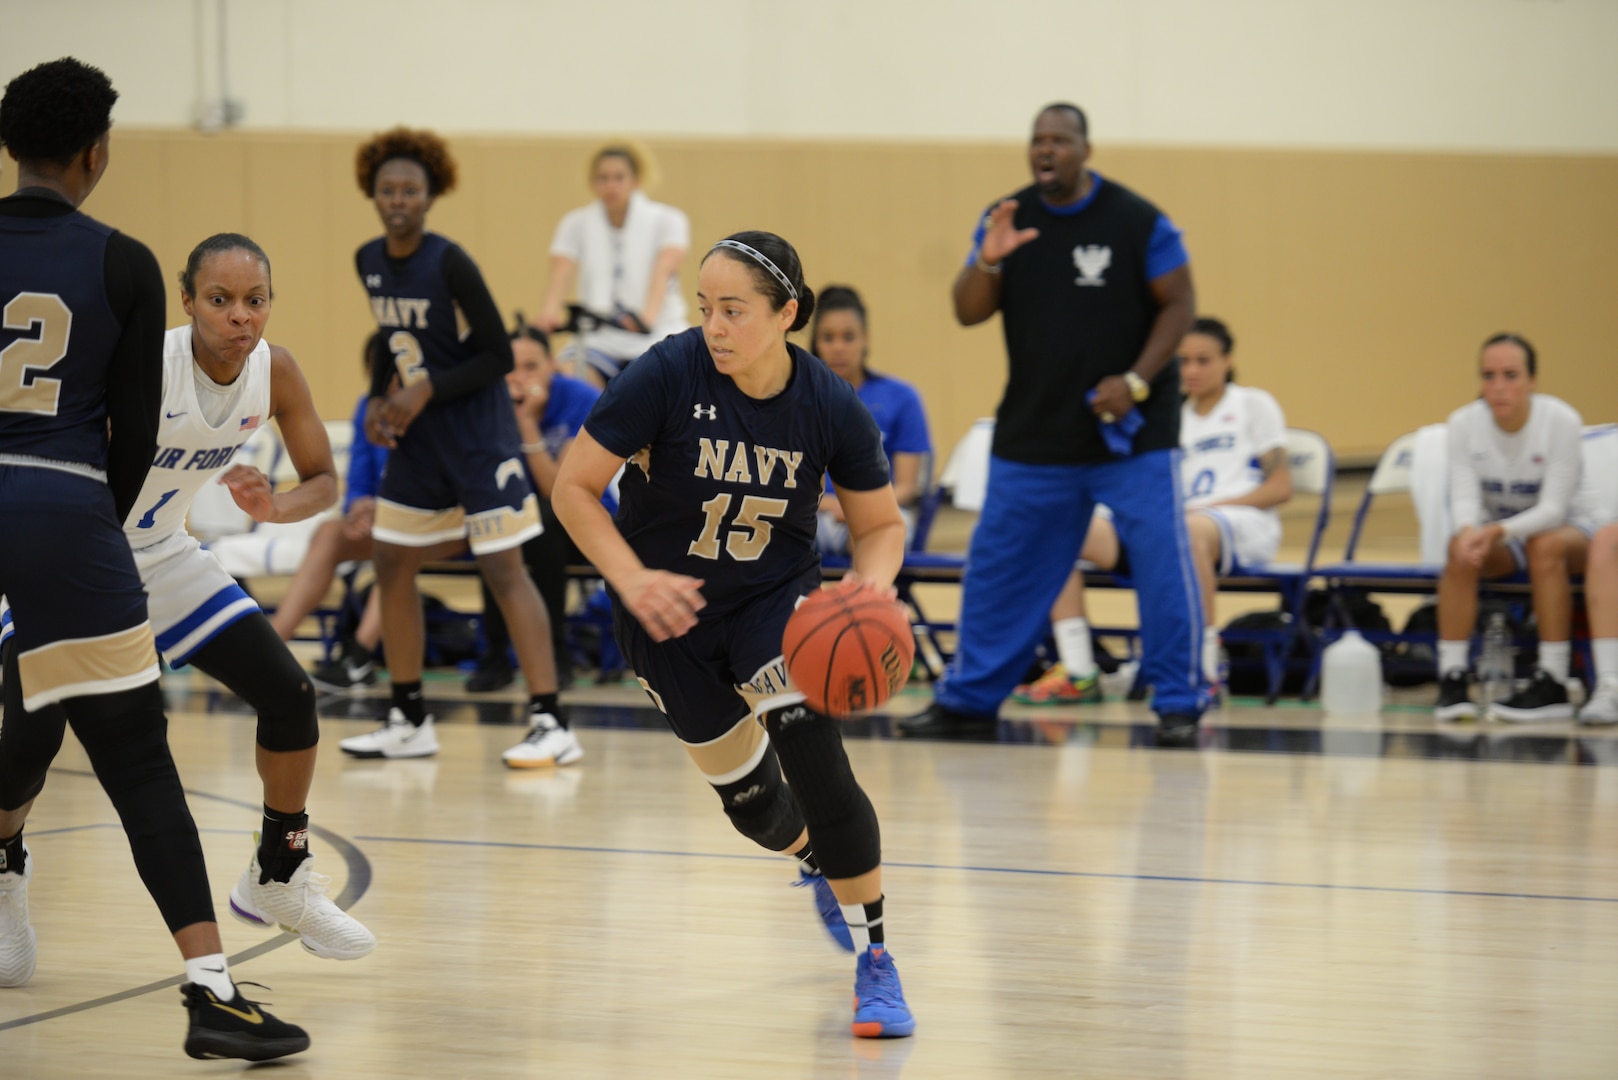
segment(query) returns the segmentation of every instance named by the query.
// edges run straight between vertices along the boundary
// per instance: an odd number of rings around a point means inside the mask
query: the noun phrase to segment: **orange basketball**
[[[787,622],[783,638],[783,656],[794,685],[805,694],[812,709],[838,718],[882,705],[905,684],[911,671],[914,655],[914,640],[910,621],[903,605],[863,590],[840,587],[820,590],[804,599]]]

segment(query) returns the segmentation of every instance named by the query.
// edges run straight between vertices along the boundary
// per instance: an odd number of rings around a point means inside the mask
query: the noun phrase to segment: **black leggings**
[[[539,503],[544,532],[522,546],[522,557],[547,609],[549,616],[558,673],[569,670],[565,634],[565,615],[567,578],[566,569],[570,560],[584,561],[556,517],[548,499],[540,499]],[[510,645],[509,631],[503,615],[487,583],[482,582],[484,637],[486,642],[483,657],[505,663]]]
[[[0,809],[17,810],[42,791],[46,773],[63,741],[65,726],[70,722],[123,825],[138,872],[172,933],[197,922],[214,922],[213,904],[200,842],[166,739],[166,719],[158,681],[116,693],[71,698],[31,713],[24,710],[15,648],[5,649],[5,722],[0,728]]]
[[[257,743],[273,752],[303,751],[317,744],[319,736],[316,708],[316,694],[308,677],[262,612],[254,611],[231,624],[190,656],[189,664],[222,683],[258,713]]]

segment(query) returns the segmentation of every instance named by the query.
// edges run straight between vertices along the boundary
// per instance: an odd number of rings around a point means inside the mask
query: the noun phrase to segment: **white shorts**
[[[1281,536],[1279,516],[1273,511],[1238,505],[1188,508],[1188,513],[1202,514],[1215,522],[1221,536],[1219,571],[1224,576],[1244,568],[1257,568],[1274,560],[1278,552]]]
[[[132,553],[148,596],[148,613],[158,650],[171,667],[181,667],[200,648],[235,621],[260,610],[257,604],[223,568],[211,553],[201,548],[197,539],[182,530]]]

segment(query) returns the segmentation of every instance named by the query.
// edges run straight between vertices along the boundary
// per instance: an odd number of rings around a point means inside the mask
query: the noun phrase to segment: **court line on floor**
[[[347,881],[341,893],[332,899],[346,911],[368,890],[373,877],[370,862],[358,846],[346,838],[311,822],[309,830],[342,856],[347,868]],[[182,974],[90,1000],[7,1021],[0,1022],[0,1031],[19,1027],[112,1004],[182,984],[186,980]],[[227,965],[236,966],[297,940],[299,935],[284,931],[268,940],[227,957]],[[206,799],[262,814],[262,805],[186,787],[186,797]],[[122,829],[118,824],[99,823],[30,831],[31,838],[96,829]],[[52,768],[51,773],[94,779],[94,774],[87,770]],[[198,832],[241,834],[238,829],[202,829]]]
[[[884,868],[895,868],[1104,880],[1303,889],[1436,896],[1618,904],[1618,897],[1584,896],[1310,882],[1295,882],[1174,875],[1059,870],[1055,869],[883,861]],[[515,849],[583,853],[642,855],[681,858],[781,862],[779,855],[704,852],[560,844],[383,836],[357,836],[355,840],[368,843],[393,843]]]

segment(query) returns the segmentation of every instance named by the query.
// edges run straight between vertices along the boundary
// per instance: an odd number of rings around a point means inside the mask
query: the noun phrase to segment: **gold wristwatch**
[[[1150,384],[1131,369],[1122,375],[1129,387],[1132,399],[1137,403],[1144,402],[1151,394]]]

